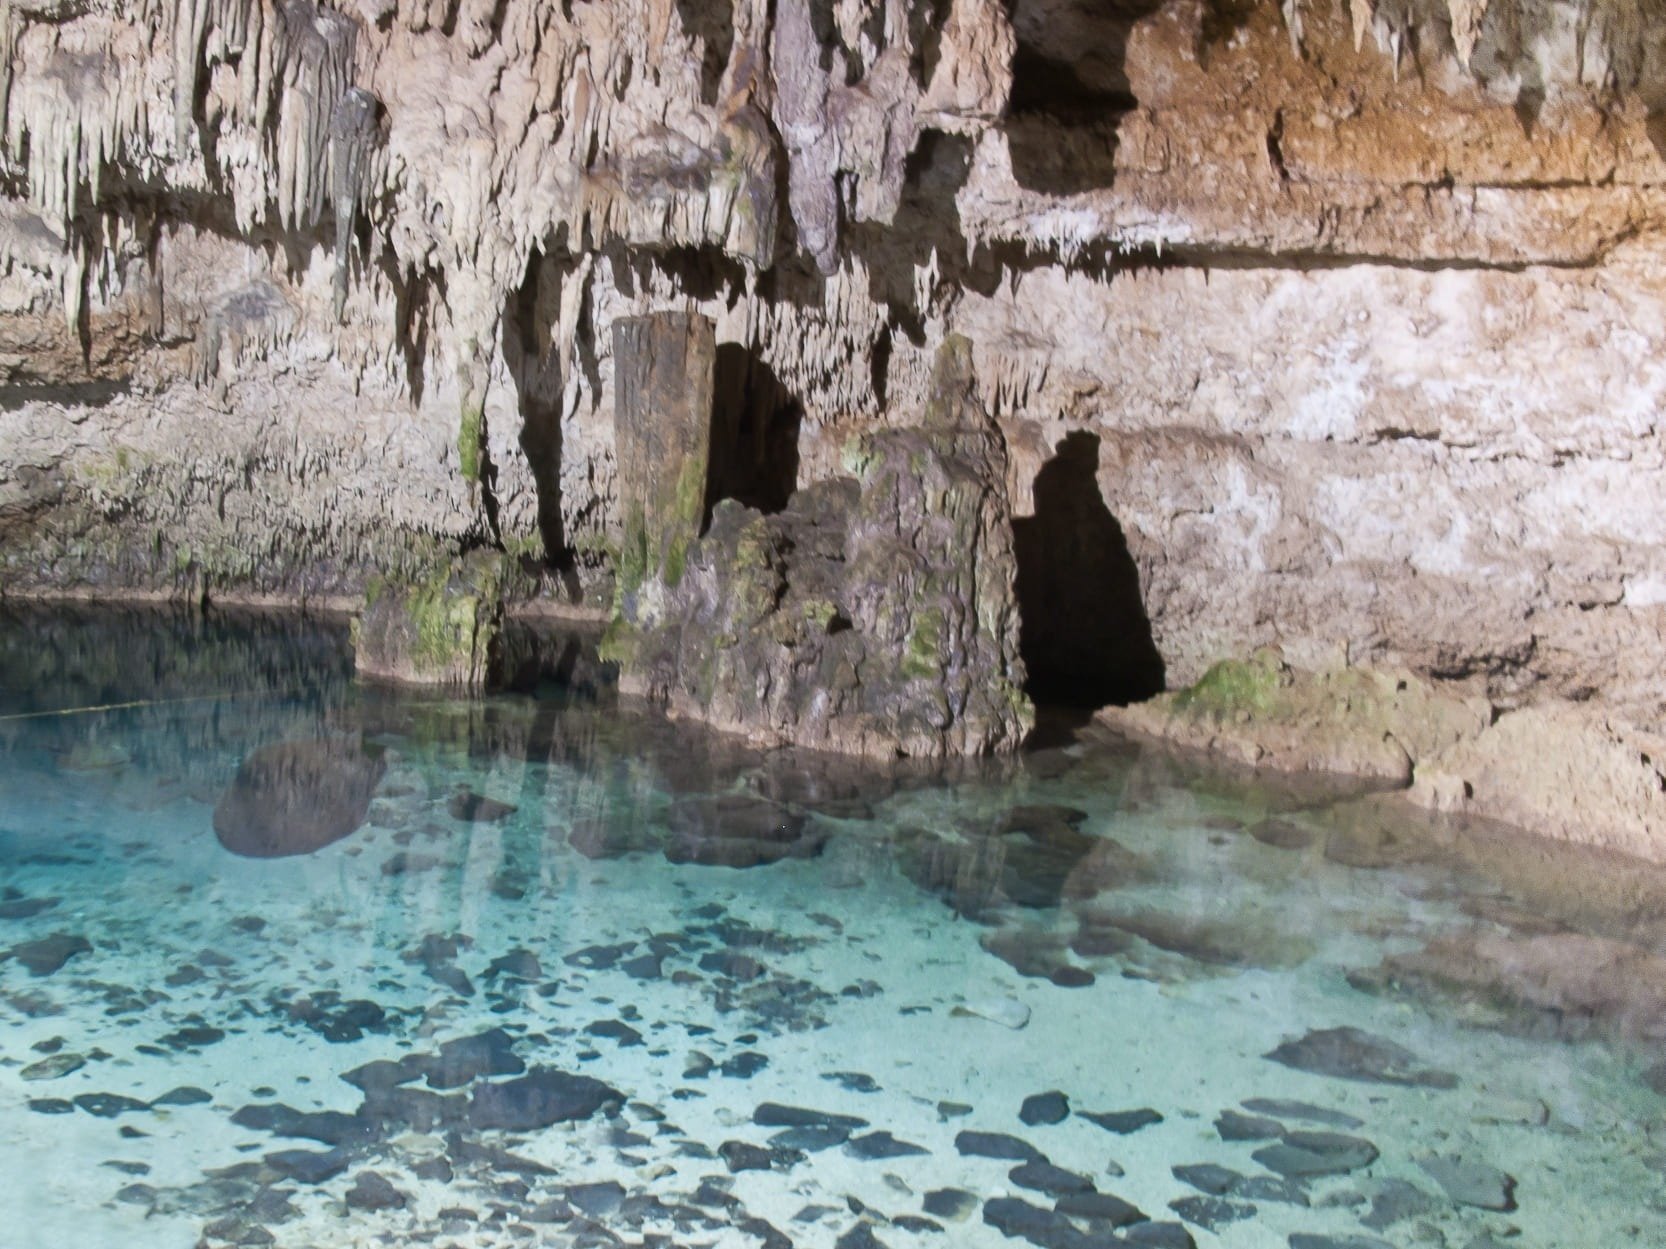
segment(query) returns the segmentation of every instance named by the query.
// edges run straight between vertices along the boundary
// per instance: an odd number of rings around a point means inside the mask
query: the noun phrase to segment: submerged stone
[[[915,1144],[897,1139],[889,1131],[879,1131],[851,1139],[846,1146],[846,1152],[862,1160],[880,1160],[929,1154],[928,1150]]]
[[[352,739],[283,742],[259,748],[247,756],[214,810],[213,823],[220,844],[231,853],[254,858],[281,857],[312,853],[351,834],[365,822],[372,796],[386,769],[382,752]]]
[[[946,1188],[928,1191],[922,1202],[922,1208],[927,1214],[957,1222],[965,1220],[978,1208],[979,1198],[974,1194],[963,1189]]]
[[[1086,1177],[1047,1162],[1031,1160],[1009,1170],[1008,1178],[1014,1185],[1055,1196],[1086,1193],[1094,1190],[1093,1182]]]
[[[1513,1177],[1493,1167],[1457,1156],[1430,1155],[1416,1159],[1418,1166],[1439,1184],[1451,1199],[1460,1204],[1491,1211],[1510,1212],[1516,1208],[1514,1193],[1516,1182]]]
[[[1257,1209],[1252,1205],[1229,1202],[1218,1197],[1193,1196],[1173,1200],[1169,1207],[1184,1220],[1214,1233],[1226,1225],[1254,1217]]]
[[[1353,1027],[1341,1027],[1311,1032],[1296,1040],[1283,1043],[1264,1056],[1270,1060],[1298,1070],[1355,1081],[1449,1089],[1456,1087],[1457,1077],[1449,1073],[1422,1067],[1416,1055],[1395,1043]]]
[[[1079,1112],[1081,1117],[1108,1131],[1122,1135],[1130,1134],[1163,1121],[1163,1116],[1150,1107],[1116,1112]]]
[[[72,957],[91,952],[93,947],[84,937],[72,934],[58,933],[47,937],[21,943],[10,948],[4,955],[20,963],[33,977],[44,977],[58,972]]]
[[[306,1184],[320,1184],[342,1173],[351,1162],[351,1155],[344,1150],[336,1149],[324,1152],[297,1149],[277,1151],[265,1155],[265,1163],[281,1176]]]
[[[447,805],[447,811],[454,819],[467,822],[498,822],[517,812],[517,807],[480,794],[467,787],[451,795]]]
[[[354,1183],[344,1197],[348,1208],[371,1212],[404,1208],[408,1201],[406,1195],[394,1187],[392,1183],[379,1173],[372,1171],[361,1171],[355,1178]]]
[[[1346,1113],[1297,1100],[1285,1099],[1252,1098],[1240,1103],[1244,1108],[1257,1114],[1283,1119],[1292,1119],[1350,1130],[1364,1127],[1364,1121]]]
[[[1051,1125],[1061,1122],[1071,1114],[1067,1094],[1054,1090],[1024,1098],[1019,1114],[1021,1121],[1028,1126]]]
[[[497,1083],[480,1083],[472,1092],[469,1108],[469,1123],[478,1130],[527,1131],[547,1127],[555,1123],[587,1119],[606,1107],[621,1105],[625,1099],[617,1089],[590,1077],[574,1075],[550,1068],[536,1068],[525,1076]]]
[[[963,1156],[976,1156],[994,1159],[1026,1162],[1031,1161],[1047,1162],[1044,1154],[1026,1141],[1007,1134],[965,1130],[958,1133],[955,1139],[956,1150]]]
[[[1252,1157],[1270,1170],[1289,1177],[1299,1177],[1343,1174],[1371,1165],[1379,1154],[1373,1143],[1361,1138],[1326,1132],[1297,1131],[1285,1134],[1279,1143],[1256,1150]]]

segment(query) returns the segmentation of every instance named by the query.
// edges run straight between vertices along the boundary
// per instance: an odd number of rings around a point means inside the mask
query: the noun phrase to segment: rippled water
[[[1666,1244],[1660,1133],[1666,1012],[1661,878],[1634,865],[1404,816],[1379,798],[1268,788],[1092,738],[954,774],[887,772],[785,753],[763,756],[619,707],[580,642],[555,640],[521,667],[526,692],[474,702],[355,688],[341,632],[296,623],[57,613],[0,616],[0,1245],[26,1246],[355,1245],[877,1245],[1590,1246]]]

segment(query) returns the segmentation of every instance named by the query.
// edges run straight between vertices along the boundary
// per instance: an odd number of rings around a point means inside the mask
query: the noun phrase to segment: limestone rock
[[[1540,835],[1568,839],[1658,862],[1666,862],[1666,739],[1591,710],[1571,705],[1548,705],[1507,712],[1483,733],[1457,741],[1419,766],[1410,799],[1437,810],[1475,814],[1512,823]]]
[[[1480,732],[1488,724],[1491,709],[1486,700],[1438,687],[1411,674],[1343,667],[1311,672],[1293,669],[1276,650],[1263,650],[1245,661],[1225,660],[1214,665],[1193,686],[1133,706],[1103,710],[1098,719],[1111,727],[1210,751],[1240,764],[1282,771],[1317,771],[1353,775],[1404,785],[1411,783],[1413,764]]]
[[[438,567],[413,585],[390,580],[373,581],[367,592],[361,614],[353,620],[354,670],[362,677],[405,683],[481,689],[492,675],[503,610],[498,562],[487,554]]]
[[[885,756],[937,757],[1013,750],[1032,723],[1018,655],[1011,528],[1003,492],[1004,448],[998,433],[970,397],[968,345],[950,343],[940,355],[933,399],[917,427],[876,432],[852,446],[848,459],[856,474],[799,490],[777,516],[727,502],[717,505],[708,533],[689,548],[684,569],[666,568],[658,620],[631,616],[630,599],[609,644],[622,663],[621,686],[665,703],[673,712],[699,718],[758,740]]]

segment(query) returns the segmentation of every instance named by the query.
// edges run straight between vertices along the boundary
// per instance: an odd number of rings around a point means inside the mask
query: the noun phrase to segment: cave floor
[[[1666,1244],[1656,1062],[1666,983],[1650,979],[1666,940],[1657,874],[1550,848],[1470,850],[1358,800],[1269,788],[1103,742],[1078,742],[946,775],[755,753],[621,709],[590,686],[470,701],[359,688],[345,676],[339,636],[307,627],[169,649],[141,619],[63,645],[37,620],[7,639],[0,676],[0,1229],[0,1245],[74,1245],[935,1245],[1536,1246]],[[281,858],[240,854],[238,819],[293,827],[329,807],[350,827],[327,845]],[[319,741],[320,791],[300,763],[251,777],[244,759],[275,741]],[[16,673],[34,653],[114,655],[108,681],[88,684],[55,660],[27,687]],[[1618,951],[1631,971],[1592,990],[1590,959]],[[170,701],[65,716],[37,712],[154,697]],[[350,770],[375,791],[355,812]]]

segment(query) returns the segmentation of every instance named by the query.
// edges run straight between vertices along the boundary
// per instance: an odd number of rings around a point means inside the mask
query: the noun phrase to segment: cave
[[[1164,668],[1141,595],[1140,576],[1122,528],[1104,500],[1099,480],[1099,437],[1080,430],[1064,437],[1033,479],[1033,514],[1014,517],[1015,593],[1021,619],[1020,648],[1027,675],[1026,690],[1038,704],[1081,710],[1142,701],[1164,690]]]
[[[14,1243],[147,1249],[447,1243],[858,1249],[1001,1245],[1346,1248],[1666,1245],[1659,1139],[1666,1085],[1666,173],[1666,0],[97,0],[0,0],[0,1167]]]

